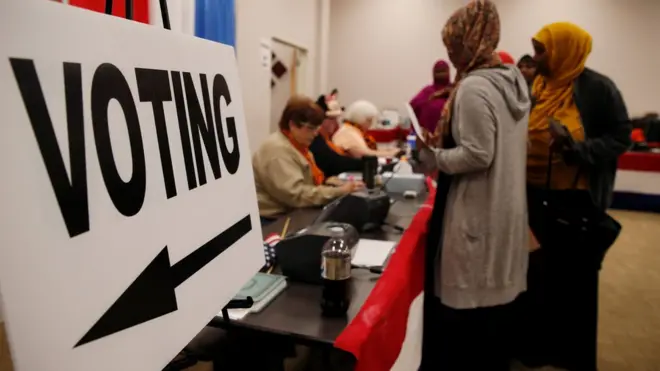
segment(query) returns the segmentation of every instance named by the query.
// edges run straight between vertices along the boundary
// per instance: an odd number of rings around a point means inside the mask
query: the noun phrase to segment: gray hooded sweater
[[[514,66],[473,71],[462,80],[458,89],[453,111],[452,134],[457,146],[451,149],[428,151],[422,157],[423,161],[429,161],[442,172],[455,175],[449,191],[444,218],[442,249],[436,276],[437,294],[445,305],[458,309],[486,307],[510,303],[525,289],[528,260],[528,222],[526,196],[526,167],[528,116],[530,105],[528,87],[520,71]]]

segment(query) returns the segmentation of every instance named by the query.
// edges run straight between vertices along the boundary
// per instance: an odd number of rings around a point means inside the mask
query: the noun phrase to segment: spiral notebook
[[[280,275],[263,273],[258,273],[248,281],[241,289],[234,299],[245,299],[249,296],[251,296],[255,303],[264,299],[272,290],[281,285],[281,283],[286,281],[285,277]]]

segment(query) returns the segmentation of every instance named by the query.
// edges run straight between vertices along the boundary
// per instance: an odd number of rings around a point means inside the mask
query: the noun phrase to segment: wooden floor
[[[660,214],[648,214],[616,211],[611,214],[623,224],[622,234],[608,254],[601,274],[600,287],[599,351],[599,371],[660,371]]]
[[[607,256],[601,275],[600,292],[599,354],[599,371],[660,371],[660,214],[650,214],[633,212],[613,211],[612,215],[620,221],[623,226],[622,234]],[[0,371],[12,371],[4,329],[0,325]],[[200,364],[187,371],[212,371],[210,364]]]

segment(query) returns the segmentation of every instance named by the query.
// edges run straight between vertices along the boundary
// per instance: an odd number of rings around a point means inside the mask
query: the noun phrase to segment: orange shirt
[[[365,142],[370,149],[375,150],[377,149],[377,143],[374,137],[368,134],[368,132],[358,125],[348,121],[345,122],[345,123],[358,129],[362,135],[362,136],[365,141]]]
[[[331,139],[331,135],[322,127],[319,131],[319,135],[321,135],[324,139],[329,148],[330,148],[336,153],[340,155],[345,155],[346,153],[344,150],[334,144]]]

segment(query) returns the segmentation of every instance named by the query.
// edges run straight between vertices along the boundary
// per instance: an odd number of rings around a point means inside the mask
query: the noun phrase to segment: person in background
[[[639,120],[643,128],[644,132],[645,138],[650,147],[655,148],[660,148],[660,117],[658,113],[652,112],[648,113]]]
[[[339,93],[337,88],[334,88],[330,93],[324,96],[323,97],[323,101],[326,105],[331,106],[332,106],[333,111],[336,107],[340,112],[343,112],[344,108],[340,104],[338,99],[338,95]],[[317,103],[318,105],[320,101],[320,97],[318,101],[317,99]]]
[[[259,211],[264,224],[293,209],[323,205],[341,196],[362,188],[362,182],[341,182],[335,177],[328,177],[319,169],[309,148],[315,138],[324,119],[324,113],[310,98],[303,96],[293,96],[287,103],[279,123],[280,130],[270,135],[254,154],[252,160]]]
[[[327,95],[326,100],[327,102],[332,101],[338,101],[338,90],[339,89],[335,88]]]
[[[400,154],[401,150],[397,148],[378,149],[376,141],[372,136],[368,134],[368,130],[373,124],[379,113],[377,107],[371,102],[361,100],[355,102],[348,107],[344,116],[344,122],[332,138],[333,143],[354,158],[360,158],[364,156],[394,157]]]
[[[529,136],[530,146],[527,159],[527,190],[530,226],[540,241],[541,248],[531,253],[530,260],[528,302],[524,311],[530,322],[520,326],[530,333],[519,336],[530,347],[522,353],[522,361],[529,366],[551,365],[571,370],[596,371],[598,287],[599,264],[594,264],[597,249],[571,240],[568,236],[544,235],[544,202],[549,191],[573,189],[586,190],[585,195],[597,207],[604,211],[611,203],[618,158],[631,146],[631,125],[624,101],[614,82],[606,76],[584,67],[592,50],[592,37],[587,31],[572,23],[560,22],[544,26],[532,39],[539,76],[533,81],[532,94],[535,104],[529,117]],[[576,201],[564,202],[558,198],[567,193],[553,192],[553,203],[569,209]]]
[[[500,58],[501,62],[504,64],[510,65],[514,65],[515,64],[515,60],[514,59],[508,52],[504,51],[498,51],[497,53]]]
[[[410,101],[410,106],[412,107],[421,127],[431,132],[434,132],[441,115],[443,109],[452,88],[450,77],[450,73],[449,64],[443,60],[438,60],[433,67],[433,83],[426,86]]]
[[[533,82],[537,74],[536,62],[534,60],[530,55],[525,55],[520,58],[517,64],[518,67],[521,71],[527,82],[529,87],[531,88]]]
[[[325,113],[325,119],[321,125],[317,136],[313,141],[310,147],[316,161],[317,165],[327,177],[335,176],[347,172],[361,172],[363,165],[361,158],[355,158],[348,155],[344,150],[337,146],[332,141],[332,137],[339,127],[339,118],[342,112],[336,101],[332,100],[326,104],[325,96],[321,95],[317,100],[317,104]]]
[[[493,1],[484,0],[471,2],[452,14],[441,33],[450,59],[457,71],[456,86],[445,107],[439,127],[439,138],[428,135],[427,142],[438,144],[438,148],[423,147],[420,154],[423,163],[435,166],[440,172],[433,214],[428,229],[440,231],[428,240],[427,249],[436,252],[434,270],[435,311],[426,311],[424,331],[435,329],[434,349],[425,348],[426,354],[433,353],[438,359],[432,370],[469,370],[508,371],[512,352],[509,336],[512,328],[511,318],[514,300],[526,289],[528,254],[528,232],[525,168],[528,114],[531,104],[525,80],[517,67],[503,64],[495,51],[500,37],[499,15]],[[426,328],[427,318],[432,319],[432,329]]]

